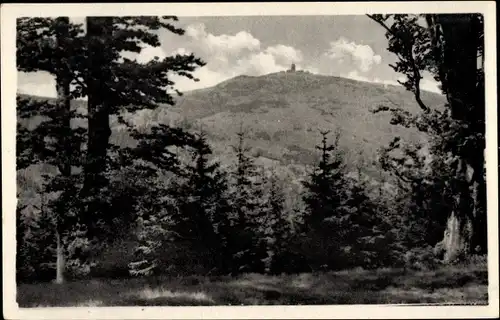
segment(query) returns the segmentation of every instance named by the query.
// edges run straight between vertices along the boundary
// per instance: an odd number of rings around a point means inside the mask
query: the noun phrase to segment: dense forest
[[[232,161],[229,165],[214,157],[205,129],[187,125],[158,124],[147,128],[134,125],[128,116],[142,110],[174,107],[181,93],[174,88],[173,74],[197,81],[193,73],[207,63],[193,54],[172,56],[143,63],[120,57],[123,51],[139,53],[144,45],[161,46],[156,30],[165,29],[181,37],[185,31],[175,26],[177,17],[86,17],[85,26],[71,23],[69,18],[20,18],[17,24],[17,70],[25,72],[46,71],[56,78],[57,98],[48,100],[19,95],[17,99],[17,150],[18,194],[28,189],[37,201],[26,201],[26,195],[18,201],[16,225],[17,244],[16,267],[18,282],[55,280],[59,284],[70,278],[105,276],[137,277],[161,274],[236,275],[247,273],[280,274],[350,269],[401,268],[431,269],[444,264],[452,264],[487,254],[485,159],[484,29],[482,16],[477,14],[429,15],[396,14],[366,16],[386,31],[387,47],[399,60],[390,67],[407,78],[401,85],[412,94],[421,110],[411,113],[394,105],[374,105],[373,113],[387,112],[391,115],[390,125],[415,129],[429,136],[427,143],[408,142],[398,136],[378,151],[377,167],[381,174],[377,177],[364,174],[362,164],[348,168],[344,150],[338,146],[341,133],[334,128],[315,128],[321,137],[316,144],[317,160],[306,169],[298,192],[290,187],[290,181],[276,170],[258,166],[243,124],[232,139]],[[420,85],[423,72],[430,72],[439,83],[447,101],[439,108],[432,108],[423,100]],[[115,119],[135,141],[126,145],[111,141],[111,119]],[[40,181],[28,181],[25,170],[35,166],[43,168]],[[382,188],[382,179],[390,182],[392,189]],[[83,98],[87,99],[83,107],[73,104]],[[116,265],[106,266],[118,256]]]

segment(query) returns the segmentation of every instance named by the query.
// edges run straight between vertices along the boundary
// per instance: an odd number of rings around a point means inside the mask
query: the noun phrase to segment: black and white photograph
[[[49,310],[93,318],[180,318],[184,309],[192,317],[267,317],[294,316],[293,307],[325,308],[322,314],[297,311],[303,318],[376,317],[375,307],[399,308],[399,317],[425,317],[408,306],[445,310],[440,315],[498,317],[498,163],[496,85],[495,2],[462,2],[450,3],[308,3],[254,3],[62,4],[2,5],[2,214],[4,283],[4,301],[12,301],[6,319],[39,317],[57,319]],[[130,307],[121,312],[98,313],[108,307]],[[275,306],[247,314],[255,306]],[[176,307],[162,313],[151,307]]]

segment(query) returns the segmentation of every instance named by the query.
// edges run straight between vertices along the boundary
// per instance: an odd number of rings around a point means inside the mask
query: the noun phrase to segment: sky
[[[208,63],[195,72],[198,82],[181,77],[174,77],[175,87],[181,91],[186,91],[213,86],[221,82],[239,75],[248,75],[257,76],[289,69],[293,62],[299,70],[306,70],[312,73],[337,76],[363,81],[394,85],[398,85],[397,80],[403,80],[402,75],[394,72],[389,65],[397,60],[395,55],[387,51],[387,41],[382,27],[364,15],[353,16],[247,16],[213,17],[180,17],[175,25],[187,31],[181,37],[164,30],[158,32],[161,47],[145,47],[139,55],[124,52],[123,56],[143,62],[147,62],[156,56],[160,58],[177,53],[193,53]],[[18,72],[18,92],[43,96],[56,96],[54,79],[50,74],[42,72],[30,73]],[[438,85],[429,75],[424,75],[421,85],[423,90],[439,92]],[[71,20],[76,23],[83,23],[85,18],[72,16]]]

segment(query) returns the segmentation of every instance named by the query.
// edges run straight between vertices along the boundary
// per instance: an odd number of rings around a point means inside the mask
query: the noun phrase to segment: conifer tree
[[[37,190],[38,199],[37,203],[19,204],[17,208],[16,225],[16,243],[17,247],[16,254],[16,281],[21,282],[28,280],[42,279],[49,280],[54,279],[53,272],[55,250],[55,238],[52,232],[53,228],[52,220],[46,209],[46,195],[41,190]],[[43,185],[40,185],[40,189],[43,189]]]
[[[338,144],[339,136],[338,133],[333,144],[329,145],[327,138],[329,131],[321,131],[322,143],[315,148],[321,152],[321,158],[318,165],[310,176],[309,180],[304,182],[304,186],[308,191],[303,198],[306,205],[308,213],[306,224],[314,228],[323,223],[325,219],[335,216],[335,213],[342,203],[343,192],[344,188],[344,169],[343,160],[338,149]]]
[[[266,201],[266,215],[264,235],[266,240],[266,247],[268,256],[266,260],[266,272],[276,273],[284,270],[286,266],[287,252],[288,241],[291,235],[291,223],[287,220],[285,208],[285,196],[277,174],[273,171],[269,177]]]
[[[235,171],[233,172],[231,185],[230,198],[232,210],[232,217],[230,218],[231,234],[229,241],[233,258],[233,273],[248,271],[262,272],[264,268],[264,264],[262,260],[265,259],[265,243],[260,233],[265,217],[265,212],[262,201],[262,181],[252,159],[247,155],[250,149],[245,144],[245,134],[242,129],[237,133],[238,139],[238,144],[232,148],[236,154],[237,160]]]
[[[303,242],[305,246],[302,250],[304,254],[307,258],[312,269],[341,267],[340,261],[336,261],[341,249],[342,244],[342,240],[346,231],[343,227],[342,223],[343,219],[343,204],[345,196],[345,185],[344,166],[340,151],[338,147],[339,136],[338,132],[333,144],[328,144],[327,136],[330,131],[322,131],[322,144],[316,147],[321,153],[321,157],[319,163],[310,176],[308,180],[303,182],[306,192],[303,197],[306,208],[304,219],[304,225],[306,229],[308,240]]]
[[[140,276],[146,276],[155,274],[161,271],[162,263],[167,257],[161,257],[162,250],[168,245],[172,247],[175,237],[173,230],[175,224],[172,218],[177,209],[174,196],[173,196],[168,182],[162,181],[154,174],[143,172],[138,177],[144,182],[149,184],[155,187],[146,188],[140,200],[137,204],[136,211],[137,218],[134,224],[136,226],[134,234],[137,244],[134,251],[135,256],[134,260],[129,263],[129,271],[131,275]]]
[[[167,21],[178,19],[174,16],[152,17],[141,17],[88,17],[86,21],[87,25],[87,33],[85,39],[86,54],[80,65],[81,75],[79,81],[85,85],[84,89],[88,98],[88,117],[89,121],[88,132],[89,137],[83,194],[90,199],[88,213],[101,212],[98,198],[100,189],[107,184],[103,170],[106,168],[106,159],[109,148],[109,138],[111,134],[110,123],[110,117],[113,113],[119,115],[124,111],[133,112],[144,108],[153,109],[158,107],[160,103],[174,104],[174,100],[171,94],[171,90],[178,91],[173,88],[174,83],[171,79],[172,73],[196,80],[191,73],[199,66],[204,66],[204,62],[192,54],[167,57],[162,60],[158,58],[144,64],[125,58],[120,61],[122,52],[140,53],[144,44],[154,47],[160,46],[158,35],[151,31],[164,29],[181,36],[185,30],[176,27]]]
[[[22,109],[19,114],[21,118],[30,118],[36,115],[47,116],[52,120],[44,123],[31,133],[20,127],[18,142],[18,155],[23,154],[19,164],[23,166],[31,164],[36,160],[49,159],[49,163],[58,167],[60,176],[55,178],[61,182],[53,184],[49,191],[54,187],[54,191],[69,191],[63,189],[72,185],[72,169],[79,154],[78,152],[81,132],[76,133],[78,147],[74,145],[75,141],[71,126],[71,119],[75,117],[75,113],[71,109],[70,100],[79,96],[78,91],[70,92],[70,86],[74,79],[75,65],[80,54],[81,44],[78,37],[82,30],[78,25],[70,24],[67,17],[53,18],[22,18],[17,20],[17,67],[19,71],[30,72],[45,71],[55,76],[57,97],[54,105],[46,103],[31,103],[18,99],[18,108]],[[66,231],[67,227],[60,227],[63,223],[62,212],[55,212],[58,221],[55,235],[57,239],[57,277],[56,282],[60,283],[64,281],[63,275],[65,268],[63,247],[61,242],[62,232]],[[47,138],[55,140],[51,144],[51,148],[45,148]],[[31,154],[31,161],[25,162],[27,152]]]
[[[186,174],[183,169],[182,164],[175,153],[171,149],[171,147],[188,147],[194,145],[195,137],[179,128],[173,128],[160,124],[144,132],[131,128],[132,136],[139,142],[136,147],[125,148],[120,151],[120,155],[142,183],[144,187],[141,195],[136,204],[137,243],[135,260],[129,264],[131,275],[147,275],[157,272],[161,262],[161,250],[168,244],[172,245],[178,235],[175,232],[175,216],[179,217],[177,204],[178,188],[183,184],[175,182],[186,178]]]
[[[341,207],[342,215],[341,228],[345,230],[341,245],[344,258],[347,264],[352,267],[361,266],[365,268],[371,268],[384,266],[388,261],[384,259],[389,247],[392,235],[386,222],[382,217],[375,202],[368,196],[368,187],[362,172],[362,161],[357,166],[357,177],[346,177],[345,182],[345,198]]]
[[[189,239],[189,246],[200,259],[204,266],[210,269],[225,272],[226,248],[226,236],[224,227],[227,227],[227,216],[229,209],[226,198],[227,186],[224,175],[218,162],[209,163],[208,157],[213,153],[207,143],[205,132],[197,134],[191,149],[193,164],[188,164],[185,170],[186,180],[177,190],[179,209],[174,217],[175,231],[181,239]]]
[[[57,128],[57,145],[51,156],[65,178],[58,177],[57,187],[66,186],[74,191],[75,182],[70,182],[72,161],[83,157],[81,153],[72,154],[74,147],[71,140],[70,118],[75,116],[70,109],[70,100],[84,96],[88,97],[88,127],[87,150],[85,154],[83,189],[80,194],[82,202],[79,206],[85,214],[80,215],[92,236],[103,236],[102,228],[108,219],[109,199],[112,194],[106,176],[111,175],[107,171],[113,164],[106,160],[113,148],[109,145],[110,129],[109,119],[112,114],[119,114],[123,111],[135,111],[142,108],[155,108],[161,103],[174,104],[172,93],[174,82],[169,78],[174,73],[195,80],[191,72],[205,63],[192,55],[178,55],[161,60],[157,59],[145,64],[141,64],[134,60],[120,58],[122,51],[141,53],[143,43],[155,47],[160,45],[158,35],[150,31],[163,28],[180,35],[184,32],[166,21],[178,19],[173,17],[87,17],[86,34],[83,34],[81,27],[70,23],[67,17],[52,18],[27,18],[18,20],[17,55],[18,69],[25,72],[38,71],[46,71],[55,76],[58,96],[54,115],[58,116],[50,130]],[[45,142],[43,136],[34,136],[26,138],[19,137],[20,144],[33,143],[36,149],[45,149]],[[21,160],[38,161],[40,157],[24,150]],[[61,179],[67,180],[62,184]]]

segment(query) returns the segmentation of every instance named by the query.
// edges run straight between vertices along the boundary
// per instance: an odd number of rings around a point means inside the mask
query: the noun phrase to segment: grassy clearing
[[[447,267],[432,271],[409,271],[394,269],[382,269],[373,271],[353,270],[326,273],[272,276],[249,274],[234,278],[228,276],[218,277],[193,276],[178,278],[161,277],[144,279],[127,279],[121,280],[99,279],[69,282],[63,285],[57,285],[52,283],[19,285],[17,299],[20,307],[43,307],[62,306],[91,307],[104,306],[169,306],[234,305],[303,305],[334,304],[440,303],[447,304],[487,304],[487,270],[483,267]]]

